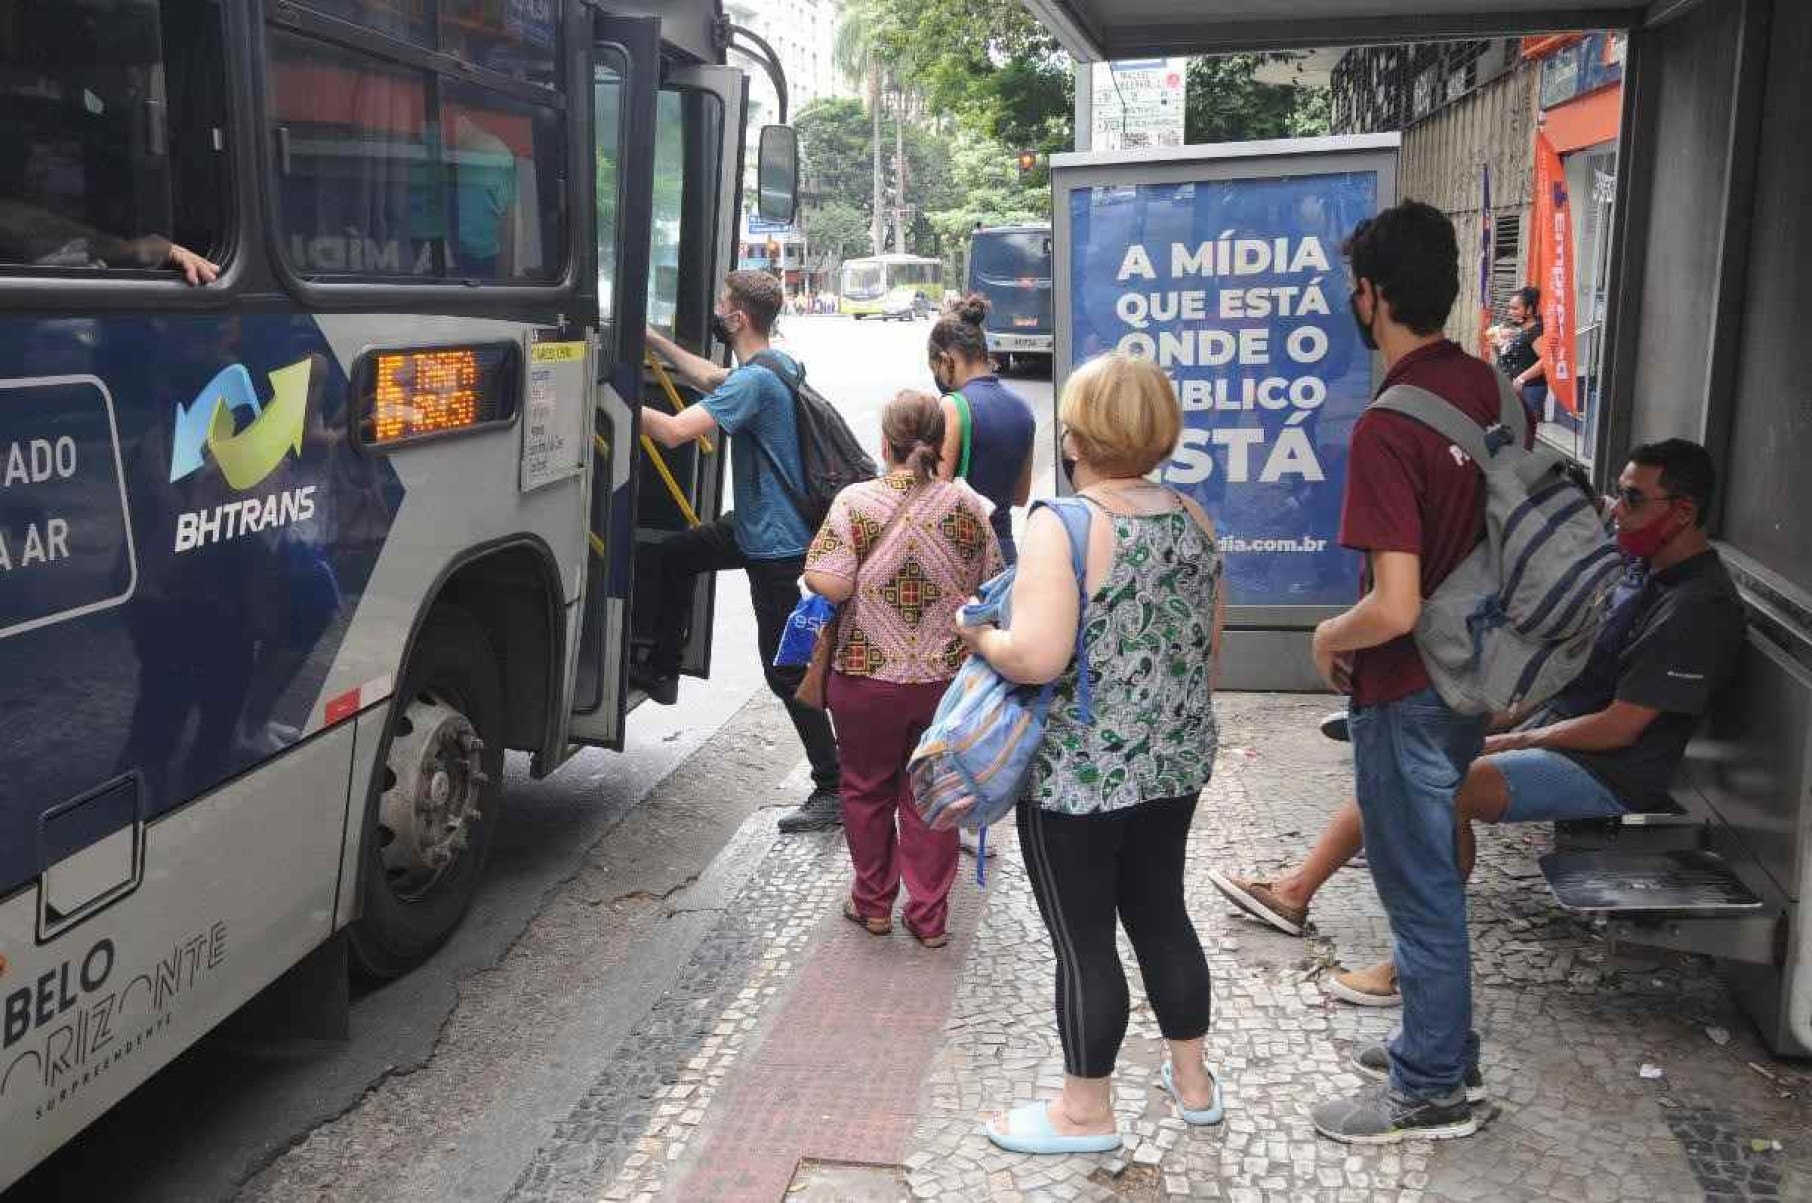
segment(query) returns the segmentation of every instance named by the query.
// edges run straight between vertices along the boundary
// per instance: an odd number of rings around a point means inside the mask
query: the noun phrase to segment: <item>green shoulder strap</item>
[[[959,391],[953,391],[950,395],[954,402],[957,410],[961,435],[961,449],[956,475],[957,479],[967,479],[970,470],[972,443],[972,422],[970,406],[963,394]]]

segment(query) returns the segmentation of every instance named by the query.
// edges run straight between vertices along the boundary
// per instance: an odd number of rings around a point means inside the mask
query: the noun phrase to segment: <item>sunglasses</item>
[[[1632,486],[1623,486],[1615,491],[1614,496],[1625,508],[1631,511],[1638,510],[1648,503],[1654,501],[1670,501],[1676,499],[1677,495],[1664,494],[1646,495],[1639,489]]]

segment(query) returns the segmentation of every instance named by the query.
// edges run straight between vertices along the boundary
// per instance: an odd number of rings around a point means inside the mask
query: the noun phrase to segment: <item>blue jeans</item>
[[[1629,812],[1607,787],[1580,765],[1558,752],[1542,749],[1517,749],[1488,756],[1487,763],[1496,768],[1505,779],[1509,794],[1509,805],[1499,821],[1506,823],[1546,822],[1616,817]]]
[[[1396,966],[1403,1000],[1402,1026],[1389,1042],[1392,1086],[1417,1100],[1443,1097],[1462,1084],[1464,1070],[1478,1061],[1478,1038],[1471,1028],[1470,961],[1464,887],[1457,863],[1454,798],[1472,761],[1481,752],[1486,718],[1456,714],[1429,688],[1397,701],[1352,709],[1350,720],[1358,800],[1368,863],[1392,928]]]

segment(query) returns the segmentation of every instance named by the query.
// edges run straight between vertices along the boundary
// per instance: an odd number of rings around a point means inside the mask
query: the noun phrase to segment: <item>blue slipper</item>
[[[1007,1113],[1007,1133],[997,1132],[992,1121],[983,1124],[983,1129],[989,1140],[1000,1148],[1013,1152],[1032,1154],[1063,1154],[1108,1152],[1121,1147],[1121,1136],[1117,1133],[1090,1135],[1064,1135],[1053,1130],[1048,1115],[1048,1100],[1019,1105]]]
[[[1167,1061],[1162,1067],[1159,1085],[1175,1101],[1180,1117],[1190,1126],[1207,1126],[1220,1123],[1225,1116],[1219,1078],[1210,1070],[1213,1081],[1213,1093],[1210,1106],[1206,1109],[1192,1110],[1185,1105],[1174,1083],[1171,1063]]]

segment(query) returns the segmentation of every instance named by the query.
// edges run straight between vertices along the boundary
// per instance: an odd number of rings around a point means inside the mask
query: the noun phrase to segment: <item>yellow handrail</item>
[[[641,447],[650,459],[675,504],[690,527],[697,527],[702,524],[650,435],[642,434],[640,438]]]
[[[653,371],[674,412],[678,414],[684,410],[686,406],[664,365],[651,354],[645,354],[645,362]],[[708,436],[700,435],[697,440],[704,454],[714,454],[714,446]]]

